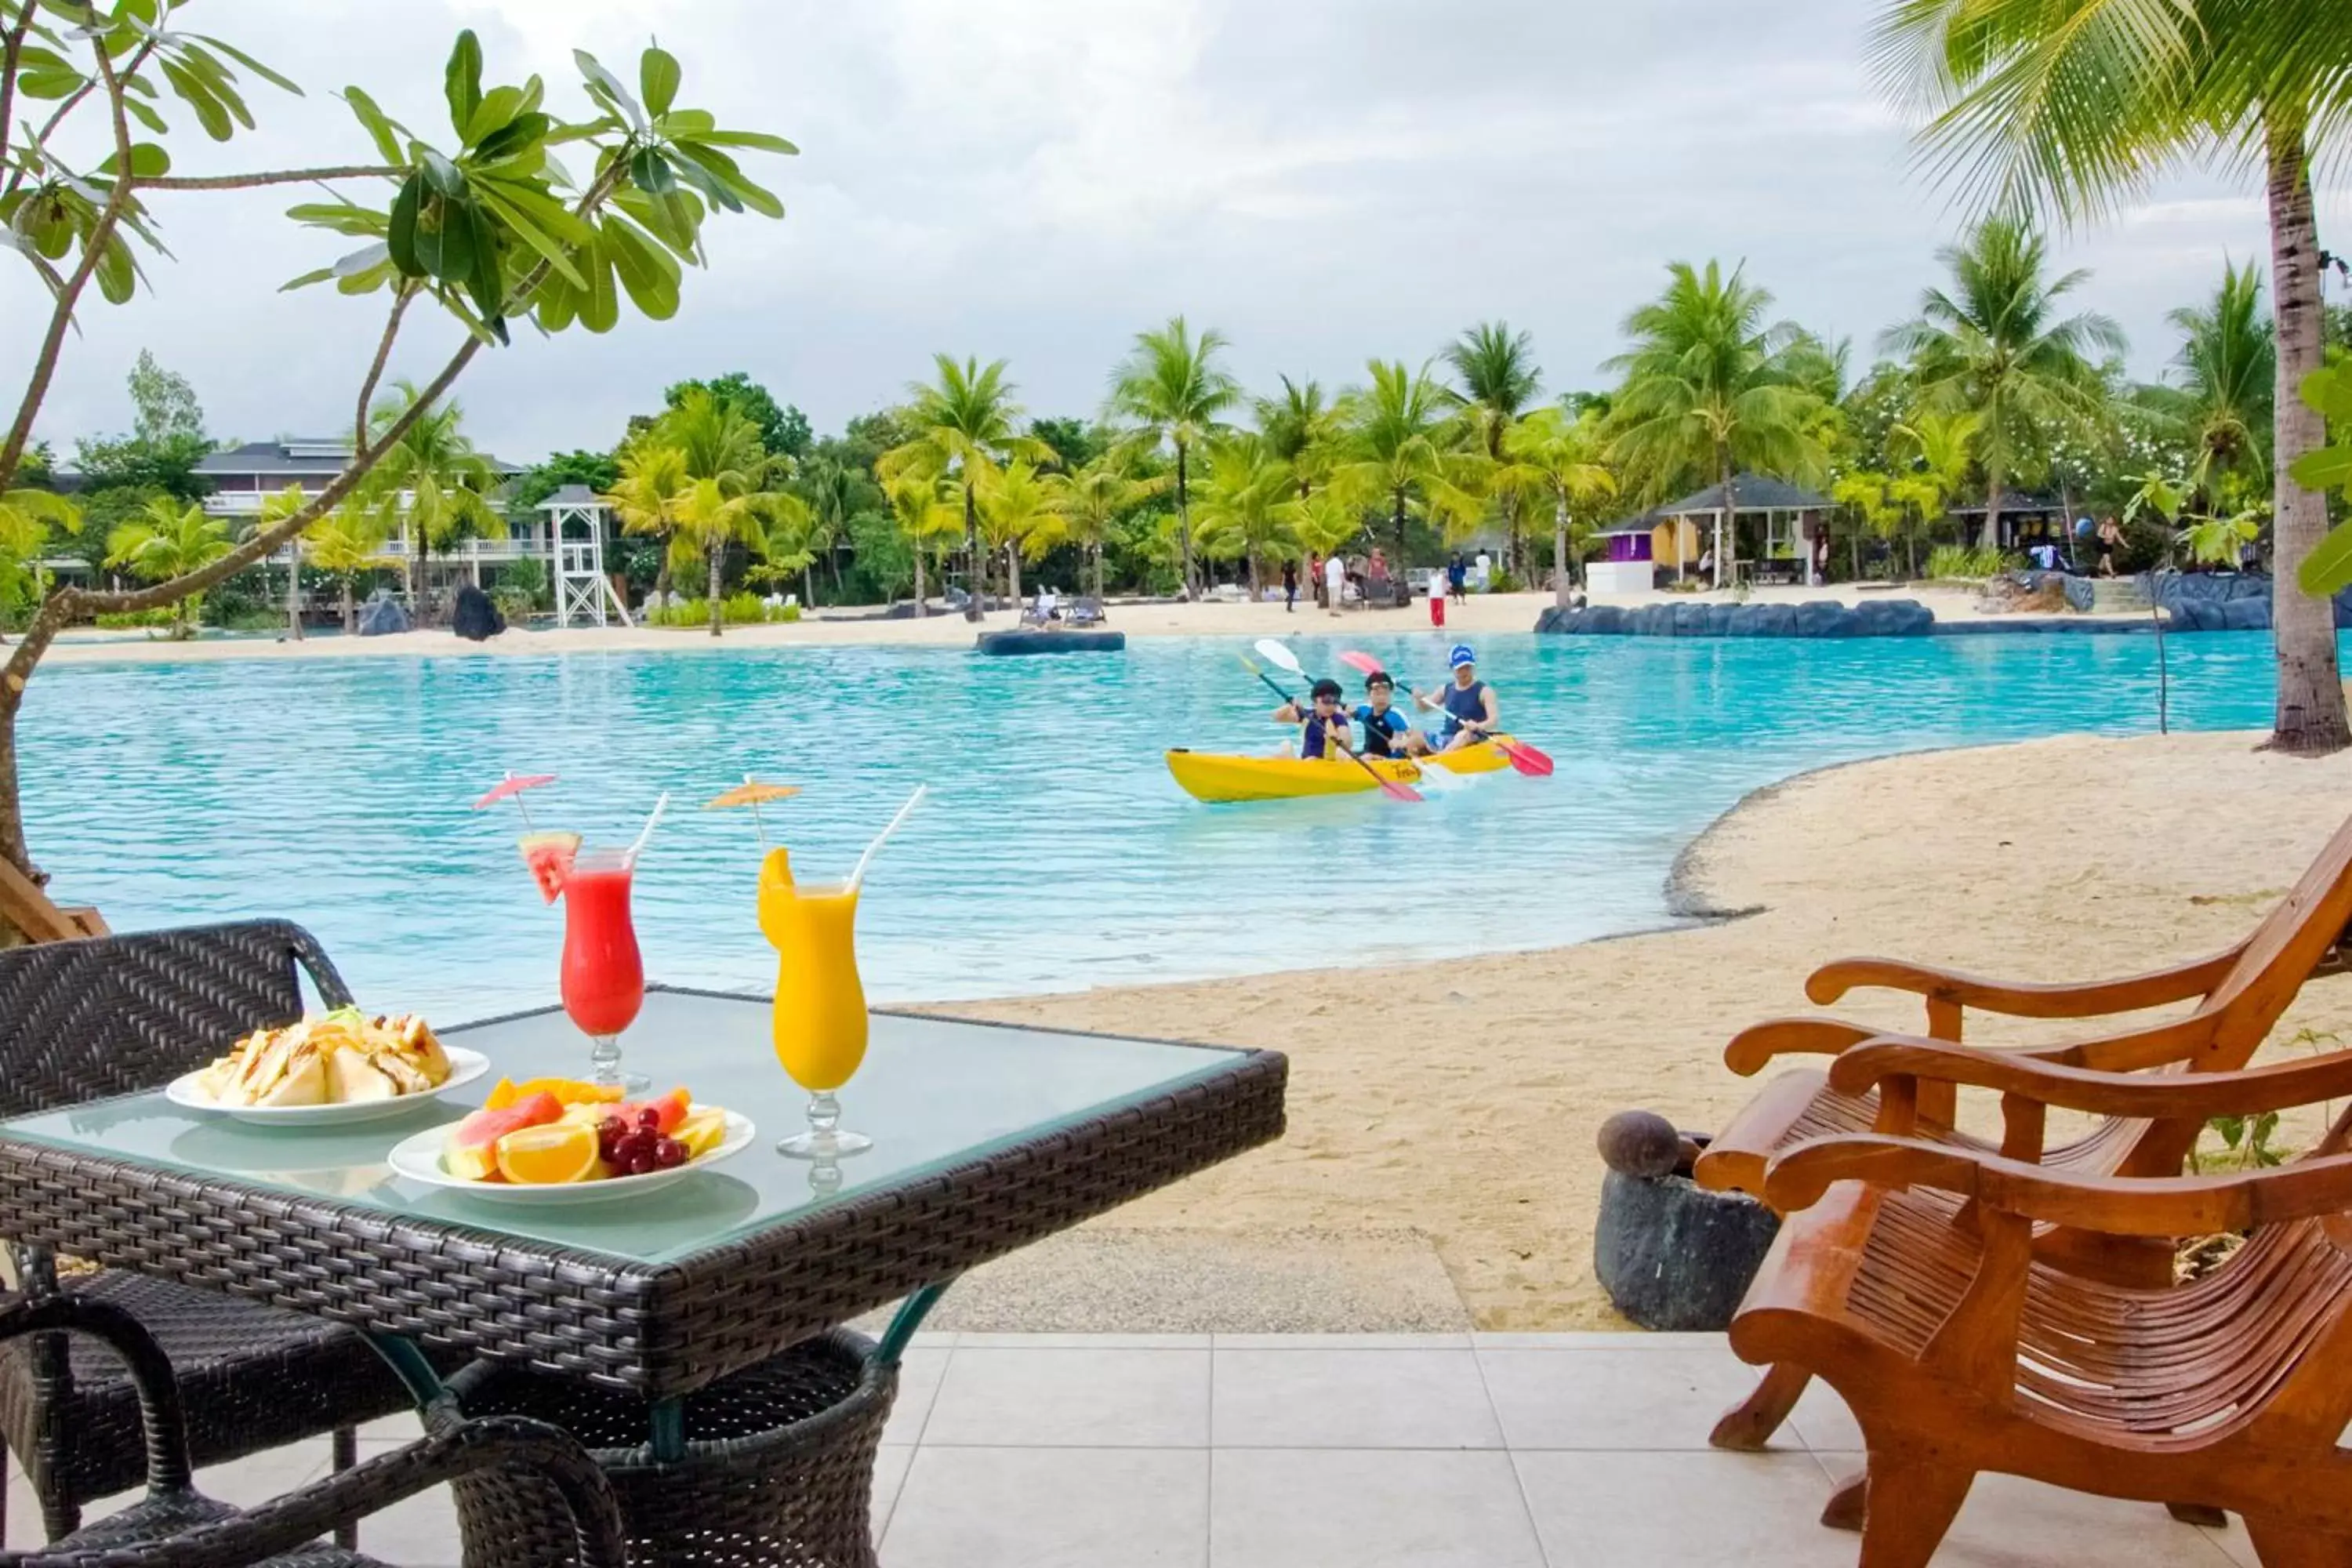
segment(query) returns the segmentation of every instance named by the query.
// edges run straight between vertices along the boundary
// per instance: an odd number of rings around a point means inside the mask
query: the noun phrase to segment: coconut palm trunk
[[[289,636],[293,640],[302,640],[304,635],[299,610],[299,587],[301,550],[299,542],[292,546],[286,605],[288,617]]]
[[[1986,512],[1979,542],[1981,549],[1998,550],[2000,537],[1999,525],[2004,497],[2005,474],[2000,461],[1997,458],[1987,460],[1988,490]]]
[[[1175,445],[1177,464],[1176,479],[1177,511],[1184,600],[1190,602],[1199,598],[1199,585],[1196,574],[1189,513],[1188,456],[1186,444],[1180,440]]]
[[[1009,542],[1005,549],[1006,579],[1008,585],[1008,601],[1017,610],[1022,602],[1020,582],[1020,548],[1017,542]]]
[[[2297,570],[2328,529],[2326,499],[2294,481],[2290,468],[2303,455],[2326,444],[2325,420],[2300,395],[2303,380],[2324,363],[2324,317],[2314,205],[2303,113],[2273,105],[2267,116],[2268,194],[2276,338],[2273,627],[2277,664],[2276,706],[2271,747],[2298,752],[2331,752],[2352,744],[2339,673],[2332,600],[2305,594],[2297,584]]]
[[[716,638],[722,635],[722,616],[721,602],[724,542],[714,542],[708,551],[708,599],[709,635]]]
[[[926,603],[925,551],[921,541],[918,538],[913,548],[913,613],[918,619],[927,616]]]
[[[410,584],[412,616],[417,625],[422,626],[425,619],[425,582],[428,555],[423,530],[412,517],[409,526],[412,531]]]
[[[966,558],[971,575],[974,580],[971,586],[965,616],[969,622],[979,623],[983,619],[986,591],[986,557],[979,545],[974,486],[968,480],[963,486]]]
[[[1407,528],[1406,491],[1400,486],[1393,491],[1392,507],[1392,523],[1396,550],[1394,567],[1399,583],[1407,583],[1405,563],[1408,545]],[[1368,567],[1366,605],[1370,608],[1370,584]]]
[[[356,611],[354,598],[354,587],[352,575],[347,573],[341,578],[341,626],[345,635],[354,635],[356,631]]]
[[[1556,500],[1554,540],[1554,588],[1556,607],[1565,609],[1569,605],[1570,595],[1570,582],[1569,573],[1569,548],[1570,517],[1565,497]]]

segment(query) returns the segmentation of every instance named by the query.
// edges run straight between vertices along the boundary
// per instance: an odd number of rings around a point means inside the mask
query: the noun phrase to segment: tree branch
[[[395,288],[395,299],[373,359],[359,391],[355,421],[354,449],[365,444],[368,416],[373,395],[383,372],[408,304],[415,296],[416,288],[411,280],[404,279]]]
[[[161,176],[134,178],[131,183],[136,189],[167,191],[213,191],[257,188],[276,184],[321,182],[338,179],[375,177],[404,178],[409,171],[398,166],[361,166],[357,165],[258,172],[247,174],[207,176]]]
[[[35,140],[44,146],[66,118],[91,91],[96,84],[86,80],[83,85],[63,100],[37,132]],[[156,48],[156,41],[151,37],[132,55],[121,73],[124,77],[134,75]],[[20,186],[27,171],[20,166],[12,174],[5,194],[12,194]],[[102,39],[97,41],[102,51]]]
[[[0,47],[0,163],[5,163],[13,121],[19,57],[32,23],[37,0],[23,0],[21,15],[16,26],[7,32],[4,47]]]
[[[0,445],[0,491],[5,491],[15,478],[33,423],[45,397],[79,299],[111,240],[123,209],[129,204],[131,186],[127,178],[116,178],[97,222],[85,239],[81,257],[58,300],[26,394],[5,443]],[[123,91],[107,53],[103,37],[92,40],[100,75],[106,85],[119,169],[126,175],[131,165],[131,139],[122,101]]]

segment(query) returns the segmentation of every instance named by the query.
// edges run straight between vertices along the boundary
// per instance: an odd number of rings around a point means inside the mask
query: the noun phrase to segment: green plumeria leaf
[[[468,147],[473,147],[510,122],[521,108],[522,89],[510,86],[499,86],[485,93],[472,114],[462,128],[462,142]]]
[[[574,286],[585,287],[584,279],[571,258],[569,247],[532,221],[519,203],[509,199],[508,188],[481,181],[476,193],[480,203],[506,225],[507,228],[533,251],[546,259],[553,269]]]
[[[230,114],[206,85],[186,68],[169,58],[162,58],[159,63],[164,77],[174,91],[195,112],[205,133],[215,141],[226,142],[234,134]]]
[[[632,128],[644,129],[644,111],[618,79],[587,51],[575,48],[572,55],[593,96],[602,100],[613,112],[625,118]]]
[[[371,137],[383,163],[392,165],[404,165],[409,162],[402,151],[400,137],[404,132],[383,114],[368,94],[354,85],[343,89],[342,97]]]
[[[301,204],[288,209],[287,216],[299,223],[325,228],[352,237],[380,237],[386,233],[390,221],[386,214],[350,202]]]
[[[421,173],[410,175],[397,194],[389,213],[386,235],[389,255],[395,268],[406,277],[422,277],[426,274],[417,253],[416,239],[418,217],[423,197],[423,176]]]
[[[415,148],[417,164],[433,194],[450,199],[463,199],[467,194],[467,179],[457,165],[434,149],[420,143]]]
[[[482,57],[478,40],[472,29],[465,29],[457,36],[445,69],[445,91],[453,127],[462,133],[482,101],[481,82]]]
[[[169,125],[157,111],[145,103],[134,99],[125,98],[124,104],[126,110],[147,129],[158,134],[168,134]]]
[[[256,58],[216,37],[192,34],[187,36],[219,52],[283,90],[300,96],[303,90],[298,84],[272,69]]]
[[[481,138],[473,152],[477,165],[502,161],[523,152],[542,140],[552,127],[552,121],[544,113],[519,113],[494,131]]]
[[[742,148],[786,155],[797,155],[799,150],[795,144],[782,137],[762,132],[740,131],[713,131],[694,134],[688,139],[709,146]]]
[[[2320,597],[2331,597],[2352,584],[2352,521],[2335,526],[2302,562],[2297,574],[2298,585],[2306,593]]]
[[[656,45],[646,49],[641,56],[640,88],[646,110],[656,117],[667,113],[682,79],[682,70],[678,60]]]
[[[2297,483],[2310,489],[2326,490],[2352,485],[2352,444],[2342,447],[2324,448],[2306,453],[2293,465],[2290,471]]]
[[[168,173],[171,162],[164,147],[150,142],[134,142],[131,147],[131,173],[134,178],[157,178]],[[98,174],[111,175],[117,172],[118,157],[110,153],[98,167]]]
[[[63,99],[79,89],[87,79],[79,71],[34,69],[21,71],[16,79],[17,91],[27,99],[46,100]]]

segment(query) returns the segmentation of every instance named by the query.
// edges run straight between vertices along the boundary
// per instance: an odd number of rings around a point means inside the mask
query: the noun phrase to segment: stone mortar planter
[[[1602,1148],[1612,1167],[1604,1179],[1595,1238],[1595,1274],[1619,1311],[1644,1329],[1661,1331],[1712,1331],[1726,1329],[1779,1229],[1779,1216],[1747,1194],[1703,1190],[1690,1178],[1690,1160],[1706,1140],[1676,1135],[1662,1119],[1631,1111],[1612,1120],[1602,1134]],[[1664,1162],[1663,1146],[1678,1149],[1670,1170],[1649,1175]],[[1669,1142],[1660,1146],[1657,1128]]]

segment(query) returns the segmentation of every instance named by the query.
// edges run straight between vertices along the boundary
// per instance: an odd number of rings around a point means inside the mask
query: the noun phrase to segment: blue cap
[[[1475,664],[1476,660],[1472,647],[1466,644],[1456,644],[1451,649],[1449,655],[1449,668],[1456,668]]]

